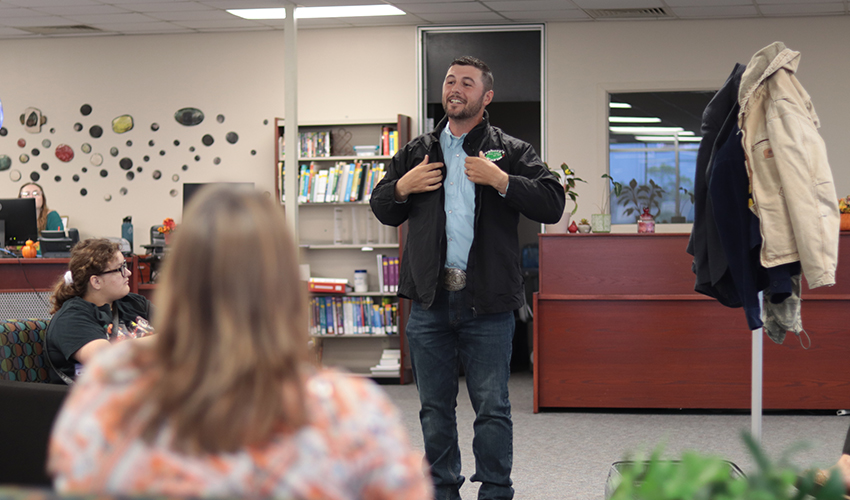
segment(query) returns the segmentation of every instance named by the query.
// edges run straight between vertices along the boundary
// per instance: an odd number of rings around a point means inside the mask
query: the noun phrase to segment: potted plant
[[[686,223],[688,218],[684,215],[685,210],[688,206],[688,202],[690,202],[690,206],[694,206],[694,193],[685,188],[680,186],[678,190],[682,192],[683,196],[680,196],[679,203],[679,215],[671,216],[671,223]]]
[[[586,218],[582,218],[577,226],[578,228],[579,233],[585,234],[590,232],[591,230],[591,225]]]
[[[744,432],[743,438],[757,466],[757,470],[745,476],[735,465],[716,457],[690,452],[684,453],[680,462],[660,459],[660,449],[654,452],[648,461],[618,462],[613,466],[606,489],[606,500],[685,500],[708,499],[739,500],[801,500],[805,499],[826,500],[842,500],[844,489],[842,477],[834,470],[823,484],[818,484],[816,469],[801,473],[790,464],[787,451],[777,463],[773,463],[750,435]]]
[[[610,192],[613,190],[615,197],[619,197],[623,188],[622,184],[614,180],[613,177],[606,173],[600,177],[608,180],[602,194],[602,202],[598,207],[601,213],[592,214],[591,218],[592,222],[591,226],[594,233],[606,233],[610,232],[611,221],[610,208]]]
[[[845,231],[850,231],[850,194],[846,198],[839,199],[840,221],[840,230]]]
[[[565,162],[560,165],[561,172],[551,169],[550,170],[562,183],[565,193],[574,204],[574,208],[569,212],[565,212],[559,224],[550,226],[555,226],[556,232],[566,232],[566,228],[570,223],[570,217],[576,213],[577,209],[577,202],[578,194],[575,190],[576,182],[586,182],[583,179],[576,177],[575,172],[571,170]],[[563,226],[563,230],[556,230]],[[544,163],[548,168],[548,164]]]
[[[638,216],[643,212],[643,208],[649,208],[651,213],[654,207],[657,211],[652,216],[656,217],[660,214],[661,208],[660,202],[666,192],[662,187],[650,179],[648,184],[638,184],[637,179],[632,179],[629,184],[624,186],[620,195],[617,200],[618,204],[624,207],[623,214],[627,216]]]

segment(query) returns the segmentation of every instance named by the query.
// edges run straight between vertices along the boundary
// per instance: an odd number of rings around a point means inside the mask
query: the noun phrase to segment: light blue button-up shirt
[[[467,156],[462,146],[467,133],[458,138],[452,135],[447,124],[441,135],[440,141],[447,173],[444,185],[445,191],[445,199],[447,250],[446,267],[456,268],[466,270],[470,248],[473,240],[474,231],[475,185],[466,177],[464,163]]]

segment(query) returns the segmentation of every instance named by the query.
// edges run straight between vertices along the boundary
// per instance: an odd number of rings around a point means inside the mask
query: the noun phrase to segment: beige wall
[[[0,41],[0,93],[10,134],[0,138],[0,153],[9,155],[26,180],[32,170],[40,173],[51,206],[70,219],[84,236],[119,236],[122,217],[132,214],[139,243],[147,243],[146,229],[167,217],[181,218],[182,198],[168,195],[172,188],[182,193],[181,182],[250,181],[264,190],[273,191],[273,118],[283,116],[283,32],[251,33],[46,39]],[[850,179],[845,158],[850,157],[845,120],[850,114],[847,100],[850,62],[844,51],[850,44],[850,17],[765,20],[661,22],[554,23],[547,25],[547,151],[542,152],[550,162],[567,162],[590,184],[582,187],[578,218],[595,213],[603,185],[598,178],[607,168],[605,91],[718,88],[737,62],[746,63],[755,51],[778,39],[803,54],[798,76],[811,95],[819,113],[839,193],[850,194]],[[303,30],[299,33],[299,118],[309,122],[387,119],[400,112],[412,116],[417,127],[416,27],[388,27],[355,29]],[[49,121],[37,136],[23,132],[17,118],[28,105],[42,109]],[[189,105],[205,111],[206,121],[195,127],[183,127],[172,118],[175,110]],[[112,118],[122,114],[134,115],[136,129],[118,136],[109,129]],[[145,170],[128,182],[116,163],[126,154]],[[12,182],[7,171],[0,173],[0,197],[14,196],[24,181]],[[72,144],[78,156],[64,165],[52,155],[57,143]],[[104,166],[94,169],[79,148],[86,141],[104,156]],[[97,123],[107,129],[103,137],[95,140],[71,127],[78,121],[87,126]],[[37,146],[43,153],[21,166],[17,156]],[[223,136],[233,130],[241,137],[236,145],[227,144]],[[86,102],[95,108],[91,116],[83,118],[78,108]],[[213,147],[202,146],[200,139],[207,132],[216,138]],[[77,184],[70,179],[84,167],[90,168]],[[22,136],[29,143],[23,151],[14,143]],[[161,169],[164,178],[154,182],[150,173]],[[48,151],[39,146],[45,137],[54,144]],[[117,159],[108,154],[112,145],[121,149]],[[101,179],[97,171],[106,167],[110,176]],[[45,160],[51,167],[46,173],[38,167]],[[149,129],[152,121],[162,126],[156,133]],[[89,189],[88,197],[79,196],[81,187]],[[222,125],[214,119],[219,114],[226,116]],[[129,189],[126,197],[118,194],[121,187]]]
[[[606,91],[627,91],[689,89],[717,89],[723,84],[737,61],[745,65],[756,51],[778,40],[802,54],[798,77],[811,96],[821,120],[821,132],[826,142],[838,193],[845,195],[850,194],[850,171],[846,160],[850,154],[847,119],[850,114],[850,103],[846,97],[850,80],[850,59],[845,51],[850,44],[850,16],[835,18],[813,18],[757,20],[657,22],[565,23],[551,24],[547,26],[548,49],[548,159],[552,162],[568,162],[590,185],[582,188],[590,193],[589,197],[582,196],[577,217],[587,217],[596,210],[604,186],[599,176],[607,170]]]

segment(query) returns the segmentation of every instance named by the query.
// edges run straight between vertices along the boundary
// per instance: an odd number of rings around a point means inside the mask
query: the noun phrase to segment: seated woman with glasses
[[[411,447],[397,410],[375,382],[316,366],[308,345],[308,308],[305,283],[299,280],[298,253],[287,228],[282,209],[262,193],[215,186],[201,191],[193,197],[167,256],[156,293],[156,333],[149,342],[123,342],[97,356],[76,383],[55,422],[49,448],[48,469],[59,493],[238,498],[433,500],[433,492],[419,453]]]
[[[50,363],[56,369],[49,369],[52,382],[62,384],[71,382],[96,353],[111,346],[109,339],[115,339],[126,332],[131,334],[141,323],[146,324],[151,316],[151,303],[143,296],[130,293],[129,280],[131,273],[117,244],[105,239],[88,239],[75,245],[71,252],[68,272],[55,284],[51,299],[53,316],[49,324],[46,336],[46,345]]]
[[[18,198],[26,198],[30,197],[35,199],[36,207],[37,224],[39,233],[45,230],[64,230],[63,224],[60,215],[55,211],[50,210],[47,205],[46,196],[41,186],[33,181],[22,186],[19,192]]]

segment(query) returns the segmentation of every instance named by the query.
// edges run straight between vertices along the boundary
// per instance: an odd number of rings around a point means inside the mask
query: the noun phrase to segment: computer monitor
[[[13,198],[11,199],[0,199],[0,219],[3,223],[3,234],[0,242],[5,246],[13,246],[24,245],[27,240],[37,241],[38,237],[38,232],[35,199],[31,198]]]

